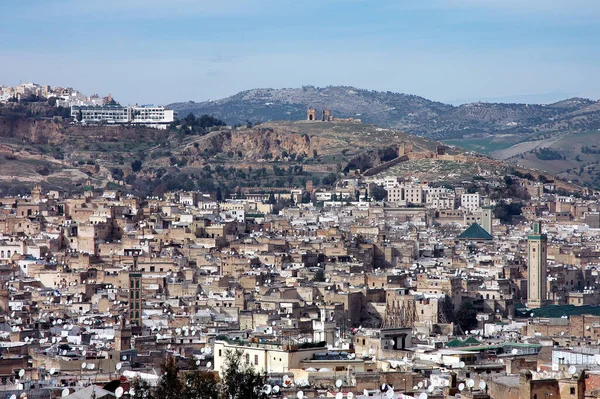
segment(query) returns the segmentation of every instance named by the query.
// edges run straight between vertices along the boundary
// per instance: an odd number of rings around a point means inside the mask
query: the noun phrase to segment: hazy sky
[[[164,104],[176,101],[216,99],[250,88],[350,85],[362,88],[410,93],[441,101],[516,100],[535,102],[553,101],[567,96],[600,97],[600,0],[192,0],[12,0],[0,2],[0,50],[0,84],[13,85],[27,81],[75,87],[87,94],[111,94],[124,103],[149,103]]]

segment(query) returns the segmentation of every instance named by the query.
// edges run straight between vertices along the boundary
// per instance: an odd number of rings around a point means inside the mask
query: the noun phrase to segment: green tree
[[[267,399],[268,395],[264,392],[263,388],[267,380],[267,376],[257,371],[249,364],[242,364],[242,351],[225,351],[225,361],[222,373],[222,378],[219,389],[221,399]]]
[[[113,179],[118,180],[122,180],[124,175],[124,173],[122,169],[120,168],[113,168],[111,171],[111,172]]]
[[[131,164],[132,171],[135,173],[139,172],[142,168],[142,163],[140,160],[136,160],[131,163]]]
[[[167,357],[162,365],[162,371],[163,373],[155,388],[154,394],[156,398],[165,399],[181,399],[183,388],[182,382],[178,376],[179,369],[176,364],[176,359],[172,356]]]
[[[517,202],[512,202],[510,203],[500,202],[494,207],[493,211],[494,217],[499,219],[503,223],[511,223],[513,216],[518,216],[522,214],[523,203]]]
[[[464,299],[461,304],[454,314],[455,321],[460,328],[465,332],[474,328],[477,326],[477,317],[476,319],[477,312],[472,301],[469,299]]]
[[[184,374],[184,385],[182,395],[182,399],[219,399],[218,374],[211,372],[201,371],[197,369],[196,361],[192,358],[190,361],[189,371]]]
[[[137,375],[132,382],[131,387],[134,391],[134,395],[132,395],[132,399],[152,399],[154,398],[152,390],[148,382],[142,379]]]
[[[310,203],[311,201],[311,197],[309,192],[304,192],[302,196],[302,198],[301,202],[304,203]]]
[[[318,269],[315,273],[313,280],[315,282],[325,282],[326,278],[325,279],[325,274],[323,269]]]
[[[370,193],[371,197],[375,199],[375,201],[381,201],[387,198],[387,190],[385,190],[382,186],[376,185],[371,191]]]

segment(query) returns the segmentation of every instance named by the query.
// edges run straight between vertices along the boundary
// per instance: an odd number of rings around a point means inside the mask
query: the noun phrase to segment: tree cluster
[[[241,351],[227,351],[221,379],[216,372],[198,370],[196,363],[192,358],[189,363],[189,370],[180,370],[174,357],[168,357],[163,364],[162,369],[163,374],[156,386],[152,387],[146,382],[138,378],[134,380],[132,385],[133,393],[132,398],[137,399],[267,399],[267,395],[264,391],[264,387],[267,381],[266,375],[256,371],[251,365],[243,363]]]
[[[539,149],[535,151],[535,155],[538,159],[543,160],[561,160],[564,158],[563,157],[560,153],[555,150],[548,148],[539,148]]]
[[[510,223],[514,215],[515,216],[520,216],[522,213],[523,204],[519,202],[506,203],[502,202],[496,205],[493,210],[494,217],[499,219],[503,223]]]
[[[186,134],[192,134],[203,135],[208,133],[209,129],[213,127],[217,127],[226,126],[225,122],[212,116],[207,115],[203,115],[197,118],[194,114],[190,113],[184,118],[178,121],[173,122],[170,129],[180,131]]]

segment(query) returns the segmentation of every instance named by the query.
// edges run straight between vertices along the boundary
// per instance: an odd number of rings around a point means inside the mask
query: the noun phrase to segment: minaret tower
[[[533,230],[532,234],[528,236],[528,291],[527,306],[530,308],[538,308],[545,305],[547,298],[547,236],[542,233],[542,223],[539,221],[533,224]]]
[[[142,292],[142,273],[137,270],[137,264],[138,258],[136,254],[133,259],[133,267],[129,273],[130,287],[130,323],[135,326],[142,327],[142,307],[143,303]]]

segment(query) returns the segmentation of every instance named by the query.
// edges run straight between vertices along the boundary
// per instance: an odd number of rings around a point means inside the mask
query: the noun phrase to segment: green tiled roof
[[[492,240],[493,238],[486,230],[477,223],[473,223],[473,224],[457,237],[457,239],[462,240]]]
[[[459,339],[455,339],[451,341],[449,341],[446,345],[446,347],[455,348],[463,347],[473,345],[480,345],[479,341],[472,337],[469,337],[463,341]]]
[[[522,304],[515,304],[515,315],[518,317],[531,317],[531,313],[533,313],[533,317],[559,318],[565,316],[594,315],[596,316],[600,315],[600,306],[592,305],[577,306],[573,305],[548,305],[541,308],[529,309],[525,308]]]

